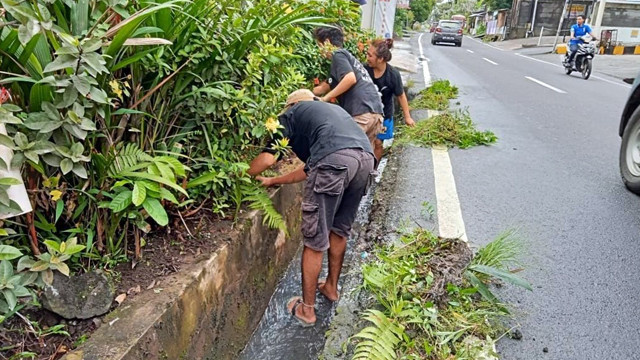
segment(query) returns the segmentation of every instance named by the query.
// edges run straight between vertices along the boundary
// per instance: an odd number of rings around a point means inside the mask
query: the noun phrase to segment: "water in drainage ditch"
[[[332,303],[318,293],[316,297],[316,311],[317,321],[315,327],[303,328],[288,312],[286,308],[286,301],[292,297],[301,295],[301,282],[300,263],[302,250],[301,248],[290,264],[285,274],[278,285],[260,322],[249,342],[239,356],[238,360],[301,360],[316,359],[323,349],[325,341],[325,333],[329,328],[334,309]],[[375,185],[368,194],[362,199],[354,227],[354,235],[363,225],[368,223],[368,217],[375,189]],[[356,256],[354,242],[357,236],[352,236],[348,242],[343,271],[343,276],[349,269],[349,262]],[[387,161],[383,158],[378,168],[378,172],[382,174]],[[327,271],[326,254],[320,278],[324,277]],[[338,289],[341,291],[350,289]],[[376,181],[380,180],[380,175]]]

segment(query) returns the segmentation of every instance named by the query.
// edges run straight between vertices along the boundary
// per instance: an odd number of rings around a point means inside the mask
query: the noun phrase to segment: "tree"
[[[422,22],[427,21],[435,4],[435,0],[412,0],[410,3],[410,7],[415,17],[415,21]]]

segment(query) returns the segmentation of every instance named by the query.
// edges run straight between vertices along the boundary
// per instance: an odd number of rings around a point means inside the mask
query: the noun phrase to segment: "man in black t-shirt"
[[[338,98],[338,103],[349,113],[360,126],[366,134],[373,146],[376,138],[382,128],[382,120],[383,108],[380,96],[368,73],[364,67],[350,52],[343,48],[343,34],[341,29],[334,27],[322,27],[316,29],[314,34],[325,55],[332,60],[330,73],[327,81],[314,88],[314,94],[319,96],[324,94],[322,101],[330,101],[334,98]]]
[[[348,114],[339,106],[319,101],[309,90],[298,90],[288,97],[285,110],[278,118],[283,127],[282,136],[288,138],[292,151],[306,164],[291,173],[271,178],[256,177],[265,186],[294,183],[306,180],[303,193],[301,230],[304,238],[304,249],[302,257],[302,297],[291,298],[287,305],[288,310],[304,326],[314,326],[316,319],[314,307],[316,288],[331,301],[337,301],[339,295],[337,289],[348,237],[361,199],[366,192],[373,176],[375,159],[368,139]],[[272,141],[251,163],[248,173],[253,176],[258,175],[275,163],[276,159]],[[318,281],[322,263],[323,252],[328,250],[329,271],[326,280]]]

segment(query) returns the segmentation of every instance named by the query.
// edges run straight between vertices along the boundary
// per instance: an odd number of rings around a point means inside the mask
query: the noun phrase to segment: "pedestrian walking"
[[[290,313],[304,326],[312,326],[316,323],[315,304],[316,289],[331,301],[338,301],[338,284],[349,235],[362,197],[366,192],[373,176],[375,160],[371,146],[363,131],[355,124],[351,116],[339,106],[321,101],[309,90],[298,90],[289,95],[285,109],[279,117],[283,137],[287,138],[294,153],[303,161],[304,165],[290,173],[275,177],[263,177],[257,176],[277,161],[272,141],[251,163],[248,173],[258,179],[265,186],[295,183],[306,180],[303,191],[301,232],[304,238],[304,247],[301,264],[302,278],[302,296],[290,299],[286,305]],[[326,279],[319,281],[324,251],[328,252],[328,275]]]
[[[383,140],[392,139],[394,132],[394,96],[396,97],[402,109],[406,125],[414,127],[415,123],[411,116],[408,101],[404,89],[401,76],[398,70],[388,63],[392,58],[391,48],[393,47],[393,39],[376,39],[371,44],[367,52],[367,64],[366,68],[371,78],[381,94],[381,98],[384,109],[384,119],[382,132],[378,135],[374,145],[374,153],[378,161],[381,159],[383,151]]]
[[[361,62],[357,59],[347,50],[343,48],[344,38],[342,30],[337,27],[320,27],[315,29],[314,35],[325,56],[331,59],[331,70],[327,80],[314,88],[313,93],[318,96],[322,96],[322,101],[329,101],[336,97],[340,106],[352,116],[368,137],[372,146],[382,129],[382,121],[383,107],[380,96],[371,78]]]

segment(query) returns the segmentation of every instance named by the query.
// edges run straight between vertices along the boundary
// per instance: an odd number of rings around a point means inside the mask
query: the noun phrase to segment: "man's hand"
[[[410,117],[406,117],[405,120],[406,125],[410,127],[414,127],[415,125],[415,121],[409,116]]]
[[[270,187],[276,185],[274,181],[274,178],[270,177],[266,177],[258,176],[257,175],[256,180],[260,181],[262,186],[266,187]]]

